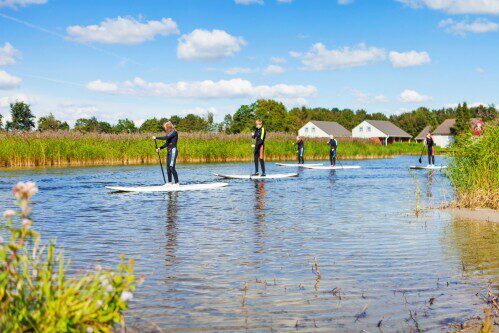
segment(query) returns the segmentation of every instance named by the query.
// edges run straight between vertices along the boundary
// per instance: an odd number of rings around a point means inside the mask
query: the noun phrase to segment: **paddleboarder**
[[[303,139],[299,136],[297,136],[296,141],[296,142],[292,144],[294,145],[296,144],[298,149],[297,153],[298,159],[298,164],[304,164],[304,143]]]
[[[427,146],[428,152],[428,165],[430,166],[434,166],[435,164],[435,145],[432,134],[433,133],[429,132],[426,137],[424,141],[424,145]]]
[[[176,169],[176,162],[178,154],[177,144],[178,142],[178,133],[172,123],[170,121],[163,123],[163,127],[168,135],[160,137],[153,137],[154,140],[166,140],[165,144],[155,150],[159,153],[163,149],[167,148],[167,165],[168,185],[179,186],[178,175]],[[174,185],[172,183],[172,177],[175,183]]]
[[[330,135],[330,139],[328,142],[329,147],[330,145],[330,150],[329,155],[331,166],[335,166],[336,162],[336,156],[338,144],[338,142],[335,138],[333,134]]]
[[[261,176],[264,177],[266,176],[265,170],[264,153],[264,149],[266,134],[265,128],[263,126],[263,122],[260,120],[256,120],[256,131],[252,133],[252,138],[255,139],[254,150],[254,156],[255,172],[252,176],[259,176],[259,167],[258,163],[260,162],[262,172]]]

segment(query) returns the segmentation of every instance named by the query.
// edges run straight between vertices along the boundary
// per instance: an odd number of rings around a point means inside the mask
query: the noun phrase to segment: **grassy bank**
[[[499,209],[499,156],[498,152],[499,142],[499,127],[497,122],[488,126],[483,136],[479,137],[470,137],[462,138],[453,146],[452,153],[453,158],[448,171],[449,176],[456,189],[457,195],[457,205],[461,207],[471,208],[484,207],[495,209]]]
[[[153,134],[82,134],[78,132],[52,132],[8,133],[0,133],[0,166],[5,167],[106,165],[145,164],[157,163],[157,156],[154,150],[154,142],[150,139]],[[249,161],[252,157],[252,141],[248,135],[239,134],[235,135],[203,133],[180,133],[178,162],[183,163]],[[340,147],[338,153],[339,159],[356,159],[389,157],[399,154],[420,154],[422,145],[414,143],[398,143],[384,147],[365,140],[350,140],[340,140]],[[292,144],[296,138],[293,134],[269,133],[266,146],[266,160],[273,161],[294,160],[296,156],[296,149]],[[328,147],[325,139],[307,139],[305,158],[309,160],[328,159]]]

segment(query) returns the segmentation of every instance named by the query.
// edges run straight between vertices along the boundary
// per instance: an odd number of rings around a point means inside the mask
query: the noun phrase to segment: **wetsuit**
[[[178,175],[175,168],[176,164],[176,161],[178,153],[177,145],[178,139],[178,133],[176,130],[172,130],[167,136],[162,137],[158,137],[155,139],[162,140],[166,140],[166,143],[159,148],[162,149],[167,148],[168,151],[167,156],[167,166],[168,182],[172,184],[172,176],[177,184],[179,183],[178,179]]]
[[[255,167],[255,173],[258,173],[258,162],[260,161],[262,171],[262,175],[265,175],[264,151],[264,147],[266,135],[266,132],[263,126],[254,132],[253,139],[255,139],[254,161]]]
[[[335,166],[336,162],[336,153],[338,145],[338,143],[336,139],[330,139],[328,143],[330,147],[330,162],[332,166]]]
[[[300,164],[304,164],[304,143],[301,137],[297,143],[298,149],[298,163]]]
[[[428,164],[430,165],[434,165],[435,163],[435,158],[434,153],[435,147],[434,149],[435,144],[433,138],[431,137],[426,137],[425,142],[425,144],[428,148]]]

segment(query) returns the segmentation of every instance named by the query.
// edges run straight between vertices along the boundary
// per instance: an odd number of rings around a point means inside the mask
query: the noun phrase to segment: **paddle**
[[[422,162],[422,157],[425,147],[424,145],[423,148],[421,152],[421,153],[419,160],[420,165]]]
[[[158,148],[157,141],[158,140],[154,139],[155,145],[156,150],[158,155],[160,165],[162,173],[162,174],[164,181],[165,185],[167,183],[166,180],[163,167],[161,158],[160,154],[157,150]]]

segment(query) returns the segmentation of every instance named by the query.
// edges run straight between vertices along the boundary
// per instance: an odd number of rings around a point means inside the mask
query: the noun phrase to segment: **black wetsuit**
[[[167,148],[168,151],[167,156],[167,166],[168,182],[172,184],[172,176],[177,184],[179,183],[178,179],[178,175],[176,169],[175,170],[177,155],[178,157],[177,141],[178,143],[178,133],[176,130],[172,130],[167,136],[162,137],[158,137],[155,139],[162,140],[166,140],[166,143],[159,148],[162,149]]]
[[[255,139],[254,159],[255,167],[255,173],[258,173],[258,162],[260,161],[263,176],[265,173],[264,152],[264,149],[266,134],[264,127],[263,127],[259,129],[258,129],[254,132],[253,139]]]
[[[428,164],[430,165],[434,165],[435,163],[434,148],[435,144],[433,138],[431,137],[426,137],[425,142],[425,143],[428,148]]]
[[[302,139],[301,139],[297,142],[298,150],[298,163],[300,164],[304,164],[304,143]]]
[[[330,147],[330,162],[333,167],[336,163],[336,153],[338,145],[338,143],[336,139],[330,139],[328,143]]]

